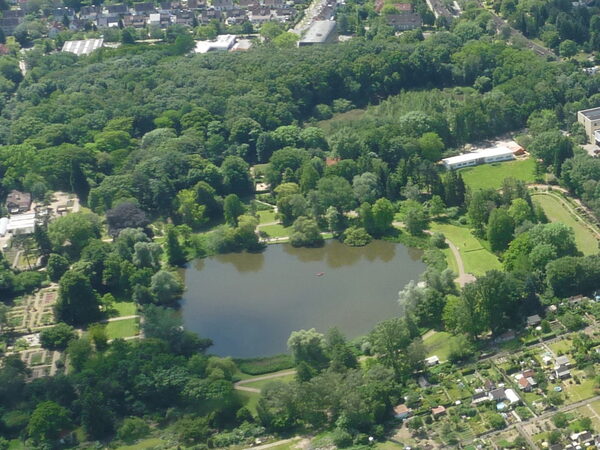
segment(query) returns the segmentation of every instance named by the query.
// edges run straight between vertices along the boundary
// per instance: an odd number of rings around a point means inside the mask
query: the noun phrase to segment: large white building
[[[218,35],[215,40],[197,41],[196,40],[195,53],[206,53],[210,51],[227,51],[231,49],[234,45],[236,41],[236,35],[227,34],[225,35]]]
[[[16,214],[11,216],[6,227],[5,232],[12,233],[13,235],[22,234],[31,234],[34,232],[36,221],[36,214],[34,213]]]
[[[102,47],[103,43],[103,38],[97,39],[77,40],[69,41],[65,41],[62,48],[62,52],[68,52],[73,53],[79,56],[82,55],[87,55],[97,49]]]
[[[495,147],[493,148],[485,149],[442,159],[444,165],[448,170],[453,170],[476,165],[511,160],[515,158],[513,151],[506,147]]]

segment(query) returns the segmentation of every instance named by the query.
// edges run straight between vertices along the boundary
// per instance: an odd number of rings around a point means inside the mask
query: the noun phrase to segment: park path
[[[466,272],[464,267],[464,263],[458,247],[452,242],[448,238],[444,238],[446,243],[450,249],[457,264],[458,273],[455,282],[459,284],[462,288],[466,284],[475,281],[476,278],[471,274]],[[400,222],[393,222],[393,226],[404,225]],[[431,235],[434,233],[429,230],[424,230],[425,233]]]
[[[116,317],[104,320],[103,322],[113,322],[123,320],[139,318],[140,316],[136,314],[135,315],[131,315],[125,316]]]
[[[295,374],[297,370],[288,370],[282,372],[250,378],[245,380],[240,380],[234,384],[234,389],[242,391],[250,392],[255,393],[260,393],[261,389],[244,386],[244,384],[254,383],[254,382],[274,379]],[[254,448],[259,448],[258,446]]]
[[[283,445],[302,439],[301,438],[300,436],[295,436],[295,437],[282,440],[259,446],[251,447],[244,449],[245,450],[263,450]]]
[[[589,220],[574,208],[570,203],[560,196],[553,194],[553,191],[560,191],[578,206],[576,207],[582,209],[589,216],[593,218],[594,214],[582,203],[580,199],[574,198],[570,196],[569,191],[563,188],[552,186],[552,190],[549,189],[550,185],[545,185],[535,184],[528,187],[537,187],[539,190],[538,195],[548,195],[557,200],[566,208],[568,212],[575,216],[576,220],[580,222],[600,240],[600,232],[590,224]],[[536,195],[535,191],[532,196]]]

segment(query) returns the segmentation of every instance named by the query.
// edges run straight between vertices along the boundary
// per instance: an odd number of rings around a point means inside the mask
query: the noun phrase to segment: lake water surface
[[[211,351],[217,355],[239,357],[268,356],[287,351],[287,339],[293,330],[315,328],[322,333],[336,325],[350,339],[369,332],[377,322],[400,314],[397,302],[398,291],[412,279],[417,280],[425,268],[421,251],[385,241],[375,241],[364,247],[352,248],[335,241],[328,241],[322,249],[295,248],[288,244],[270,245],[262,254],[241,253],[221,255],[194,261],[185,271],[186,290],[182,304],[182,314],[185,328],[215,341]]]

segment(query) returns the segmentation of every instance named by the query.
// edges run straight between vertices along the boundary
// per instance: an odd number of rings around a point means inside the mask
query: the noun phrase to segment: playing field
[[[535,180],[535,162],[533,158],[528,159],[502,162],[491,164],[484,164],[479,166],[461,169],[460,172],[466,185],[473,190],[488,188],[499,189],[504,179],[509,177],[525,181],[527,183],[533,183]]]
[[[540,204],[550,221],[562,223],[572,228],[575,234],[575,239],[578,249],[587,255],[598,253],[598,241],[595,236],[584,224],[581,220],[578,220],[569,212],[564,204],[556,194],[533,194],[532,199]]]

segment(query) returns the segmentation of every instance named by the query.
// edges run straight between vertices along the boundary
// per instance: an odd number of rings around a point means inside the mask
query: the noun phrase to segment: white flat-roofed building
[[[234,45],[236,41],[236,36],[228,34],[226,35],[218,35],[215,40],[207,41],[196,41],[195,53],[206,53],[210,51],[227,51],[231,49]]]
[[[20,234],[31,234],[34,232],[36,220],[36,213],[27,213],[25,214],[20,214],[11,216],[8,223],[6,227],[6,231],[15,235]]]
[[[317,44],[322,44],[334,42],[337,40],[336,26],[336,22],[332,20],[319,20],[313,22],[313,23],[304,36],[297,44],[299,47]]]
[[[62,48],[62,52],[68,52],[73,53],[79,56],[89,54],[95,50],[102,47],[103,43],[103,38],[97,39],[78,40],[70,41],[65,41]]]
[[[594,144],[600,141],[598,138],[600,137],[597,133],[598,130],[600,130],[600,107],[578,111],[577,116],[578,122],[582,124],[588,137],[590,143]]]
[[[0,218],[0,237],[4,237],[6,235],[8,226],[9,220],[7,217],[4,217]]]
[[[444,165],[448,170],[453,170],[476,165],[511,160],[515,158],[513,151],[506,147],[496,147],[463,154],[442,159]]]

